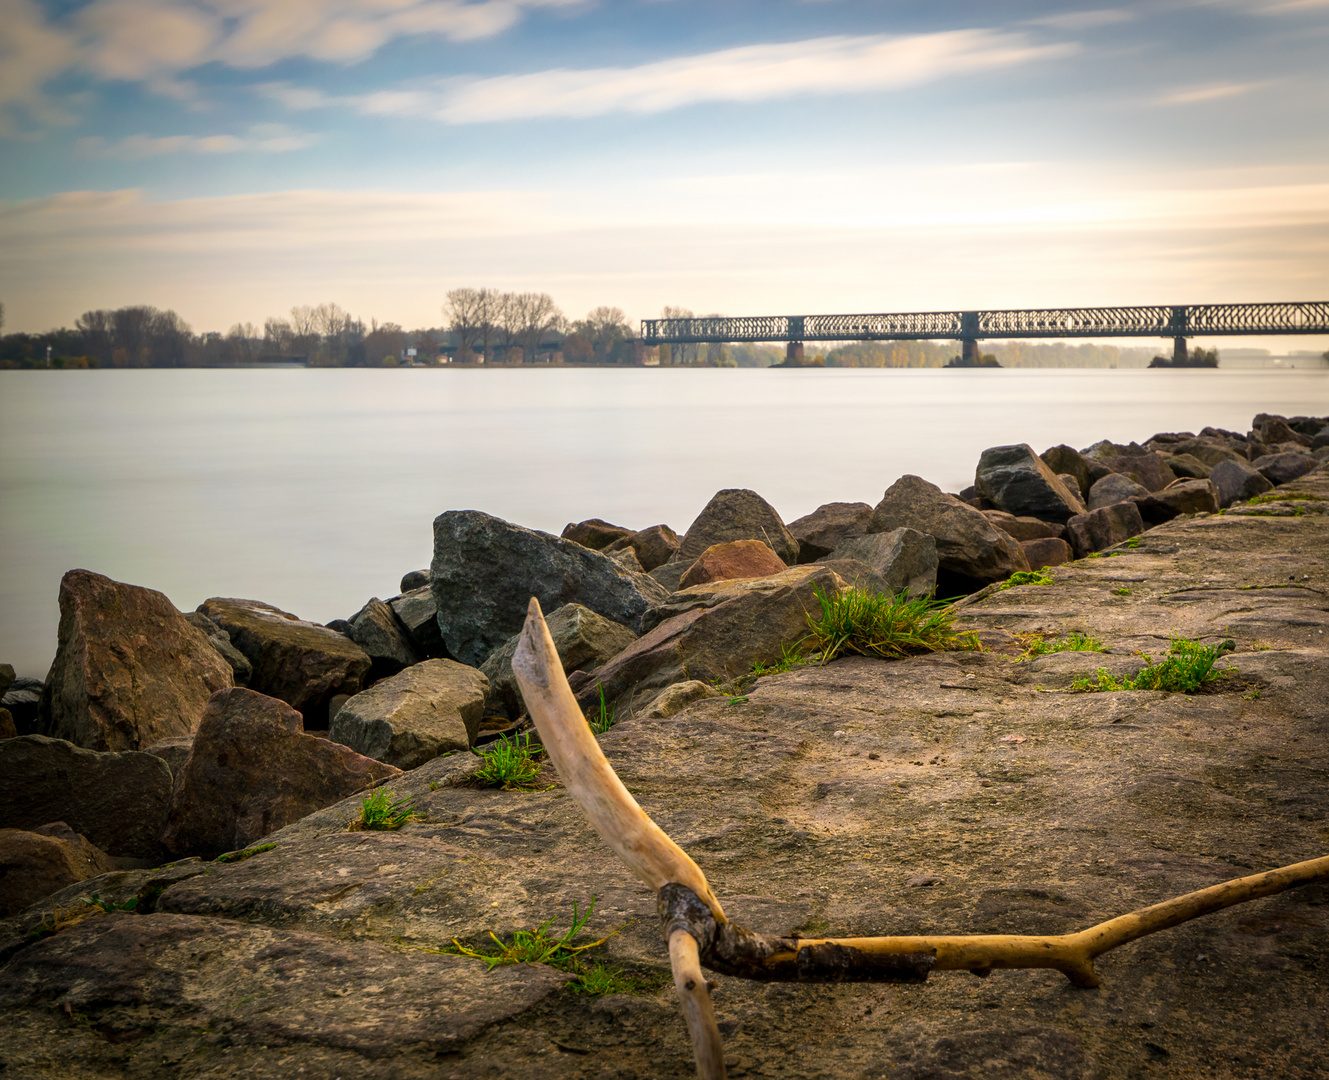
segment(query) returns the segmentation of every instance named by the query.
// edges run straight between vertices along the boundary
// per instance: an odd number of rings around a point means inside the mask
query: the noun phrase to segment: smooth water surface
[[[0,372],[0,658],[24,674],[44,676],[55,649],[58,580],[68,568],[83,567],[163,591],[184,611],[213,595],[256,598],[319,622],[352,615],[372,595],[393,596],[402,573],[430,562],[432,518],[445,509],[475,508],[557,534],[567,522],[594,516],[637,528],[665,521],[681,533],[718,488],[750,487],[768,498],[788,522],[829,501],[876,501],[899,475],[914,472],[953,492],[969,484],[981,450],[1002,443],[1087,446],[1101,438],[1145,440],[1155,432],[1217,426],[1246,431],[1255,412],[1322,415],[1329,412],[1329,372],[1318,371],[629,369],[164,370]]]

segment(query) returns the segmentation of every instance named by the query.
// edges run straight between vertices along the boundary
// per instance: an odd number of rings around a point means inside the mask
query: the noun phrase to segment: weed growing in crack
[[[1205,646],[1192,640],[1174,637],[1167,657],[1156,665],[1146,658],[1146,667],[1135,675],[1119,679],[1113,676],[1104,668],[1099,668],[1094,677],[1073,679],[1071,689],[1080,692],[1154,690],[1191,694],[1197,692],[1206,684],[1235,673],[1235,668],[1216,670],[1215,666],[1219,657],[1235,648],[1235,643],[1229,639],[1217,645]]]
[[[411,799],[393,800],[392,795],[386,788],[380,787],[362,797],[362,804],[359,817],[351,822],[348,827],[348,831],[381,831],[398,829],[417,816],[413,808]]]
[[[1017,659],[1026,660],[1053,653],[1068,652],[1104,652],[1103,643],[1097,638],[1077,632],[1073,632],[1065,638],[1058,640],[1049,640],[1045,634],[1039,633],[1019,634],[1015,635],[1025,649]]]
[[[1044,586],[1054,584],[1054,579],[1045,572],[1048,568],[1044,567],[1036,571],[1018,571],[1014,573],[1005,581],[998,586],[998,591],[1026,585]]]
[[[530,733],[523,733],[510,740],[507,736],[501,736],[484,750],[473,749],[473,753],[483,758],[485,764],[472,775],[473,780],[481,787],[496,787],[505,790],[536,790],[541,764],[538,758],[544,752],[540,746],[530,747]]]
[[[954,612],[946,602],[934,600],[931,596],[912,598],[906,592],[890,595],[849,588],[833,596],[818,587],[815,594],[821,609],[820,617],[808,616],[811,637],[825,664],[843,652],[897,659],[911,654],[960,649],[981,650],[981,644],[973,633],[959,633],[954,630]]]

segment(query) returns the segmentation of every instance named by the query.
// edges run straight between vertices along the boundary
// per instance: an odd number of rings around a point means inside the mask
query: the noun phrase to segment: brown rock
[[[1264,414],[1258,414],[1253,421],[1253,430],[1260,440],[1269,445],[1290,442],[1310,448],[1312,439],[1292,428],[1284,417]]]
[[[1212,465],[1207,464],[1195,455],[1188,453],[1171,453],[1166,456],[1165,460],[1169,468],[1180,478],[1207,479],[1212,470]]]
[[[1032,570],[1061,565],[1074,559],[1074,553],[1069,543],[1059,537],[1045,537],[1035,539],[1019,541]]]
[[[63,576],[59,594],[60,618],[57,652],[42,695],[42,733],[98,751],[135,750],[166,737],[190,733],[197,727],[210,694],[233,685],[232,672],[202,632],[191,626],[161,592],[118,582],[87,570],[72,570]]]
[[[1065,474],[1074,475],[1081,493],[1087,493],[1096,477],[1091,474],[1091,466],[1077,450],[1065,444],[1061,444],[1048,449],[1040,456],[1043,462],[1057,475]]]
[[[1272,490],[1273,484],[1249,462],[1242,460],[1221,461],[1214,467],[1209,480],[1217,490],[1220,507],[1230,507],[1234,502],[1243,501]]]
[[[1096,481],[1089,493],[1088,510],[1094,510],[1124,501],[1134,496],[1141,496],[1149,494],[1149,489],[1122,473],[1112,473]]]
[[[106,855],[84,837],[70,829],[64,822],[56,822],[32,831],[8,828],[0,829],[0,917],[7,917],[23,911],[60,889],[113,870],[115,866]]]
[[[843,540],[865,535],[870,525],[873,507],[862,502],[833,502],[821,506],[809,514],[790,523],[788,529],[799,545],[798,563],[803,564],[815,562],[829,555]]]
[[[0,708],[0,739],[4,739],[13,738],[18,736],[18,732],[12,715],[8,709]]]
[[[1097,462],[1112,471],[1126,476],[1150,491],[1158,491],[1177,479],[1176,474],[1168,467],[1162,454],[1134,447],[1141,452],[1124,454],[1106,453],[1096,455]]]
[[[271,832],[401,772],[395,768],[356,753],[342,745],[302,733],[302,716],[284,702],[241,687],[213,695],[195,737],[194,746],[177,781],[162,841],[173,853],[212,856],[250,845]]]
[[[593,550],[603,550],[618,541],[633,535],[633,530],[612,524],[599,519],[593,518],[577,523],[568,523],[560,535],[562,539],[571,540]]]
[[[1187,479],[1179,480],[1162,491],[1134,497],[1130,500],[1136,504],[1144,521],[1151,526],[1161,524],[1179,516],[1216,512],[1219,508],[1219,499],[1217,487],[1209,479]]]
[[[1028,540],[1047,538],[1062,538],[1065,533],[1065,526],[1028,516],[1017,516],[998,510],[981,511],[984,517],[995,526],[1021,542]]]
[[[1317,468],[1319,463],[1310,454],[1304,452],[1285,452],[1262,456],[1252,461],[1251,466],[1272,483],[1276,485],[1282,485],[1290,482]]]
[[[259,693],[284,700],[304,715],[307,727],[327,729],[328,705],[333,695],[358,693],[371,667],[371,659],[359,645],[338,633],[261,602],[241,599],[209,598],[198,609],[227,631],[235,647],[250,660],[253,670],[249,687]]]
[[[783,572],[787,567],[767,544],[758,540],[738,540],[713,545],[707,548],[684,573],[679,582],[679,587],[684,588],[711,581],[763,577]]]
[[[675,555],[680,545],[680,538],[669,525],[659,524],[631,534],[614,542],[605,549],[607,553],[617,553],[627,549],[633,552],[642,570],[647,573],[666,563]]]
[[[1067,524],[1068,539],[1077,558],[1082,558],[1091,553],[1111,547],[1143,532],[1146,526],[1138,508],[1133,502],[1127,501],[1099,508],[1071,519]]]
[[[725,489],[716,493],[687,531],[678,550],[669,562],[651,571],[651,576],[670,590],[676,589],[683,574],[707,548],[715,544],[736,540],[753,539],[765,542],[786,565],[795,565],[798,557],[798,544],[772,506],[757,493],[746,489]]]

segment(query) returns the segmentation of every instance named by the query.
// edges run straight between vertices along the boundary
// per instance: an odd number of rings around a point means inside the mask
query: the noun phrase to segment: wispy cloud
[[[1181,89],[1160,96],[1157,100],[1157,104],[1170,105],[1187,105],[1198,104],[1240,96],[1269,85],[1267,82],[1249,82],[1245,83],[1217,83]]]
[[[919,35],[833,36],[786,43],[751,45],[625,67],[558,69],[488,78],[439,80],[340,99],[324,97],[284,85],[268,89],[296,108],[349,103],[365,114],[430,117],[452,125],[557,117],[581,118],[616,113],[657,113],[707,102],[747,103],[809,95],[830,95],[890,90],[1073,54],[1075,44],[1036,44],[1023,34],[968,29]]]
[[[281,125],[257,125],[245,135],[223,134],[201,135],[184,134],[161,136],[138,134],[112,140],[94,136],[82,138],[76,144],[78,151],[89,156],[134,160],[163,155],[186,154],[217,155],[245,152],[262,153],[283,153],[307,149],[317,141],[314,135],[290,131]]]
[[[1050,27],[1061,30],[1074,31],[1091,29],[1133,21],[1135,17],[1134,13],[1124,8],[1108,8],[1078,12],[1069,12],[1040,17],[1029,20],[1030,24]]]

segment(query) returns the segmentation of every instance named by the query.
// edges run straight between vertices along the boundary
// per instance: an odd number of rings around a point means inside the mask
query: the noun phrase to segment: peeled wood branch
[[[1115,947],[1206,914],[1307,883],[1329,879],[1329,856],[1225,882],[1065,935],[911,936],[819,939],[762,935],[728,921],[700,869],[642,810],[614,773],[571,693],[536,599],[532,599],[513,667],[529,711],[563,783],[593,825],[635,874],[655,890],[675,977],[693,1041],[701,1078],[724,1076],[719,1036],[704,984],[692,970],[697,962],[715,971],[759,980],[922,982],[934,970],[965,970],[984,977],[994,968],[1048,968],[1061,971],[1079,988],[1100,985],[1092,960]]]

